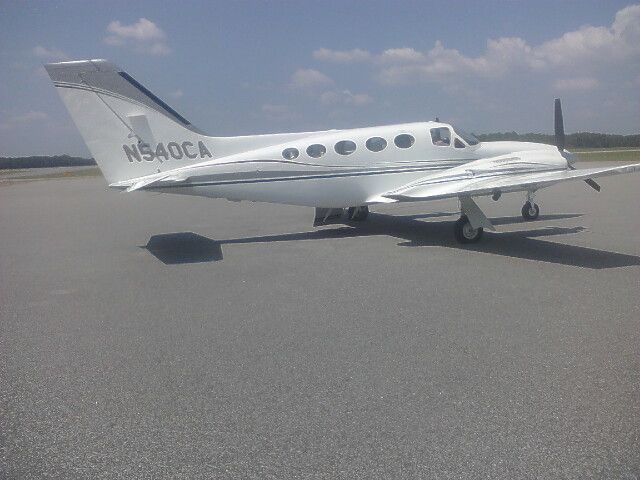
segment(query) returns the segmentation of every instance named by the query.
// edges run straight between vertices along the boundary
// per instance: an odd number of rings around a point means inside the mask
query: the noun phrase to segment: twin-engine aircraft
[[[480,142],[473,136],[449,124],[435,121],[341,130],[230,137],[214,137],[206,135],[125,72],[104,59],[49,64],[45,67],[89,149],[110,186],[130,192],[139,190],[316,207],[315,225],[334,222],[337,216],[356,223],[367,218],[369,205],[453,198],[459,199],[461,215],[454,225],[455,238],[462,243],[478,242],[485,229],[496,230],[472,197],[490,196],[497,201],[503,193],[526,192],[522,215],[528,221],[539,217],[539,209],[533,195],[542,188],[569,180],[583,180],[598,192],[601,188],[592,178],[639,171],[640,164],[609,168],[574,169],[575,155],[565,150],[564,130],[560,99],[555,100],[555,146],[524,142]]]

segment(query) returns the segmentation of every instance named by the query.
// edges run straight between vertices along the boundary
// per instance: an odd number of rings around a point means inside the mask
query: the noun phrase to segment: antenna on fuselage
[[[440,122],[439,117],[436,116],[435,118],[435,122]]]

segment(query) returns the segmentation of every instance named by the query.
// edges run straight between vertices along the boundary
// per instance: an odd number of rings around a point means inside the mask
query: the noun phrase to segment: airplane
[[[473,197],[490,196],[497,201],[504,193],[525,192],[525,201],[520,214],[526,220],[536,220],[541,212],[533,198],[538,190],[566,181],[583,180],[598,192],[601,188],[592,178],[640,171],[640,164],[602,168],[575,169],[576,156],[566,149],[561,100],[555,99],[555,145],[510,141],[480,142],[473,135],[444,122],[432,121],[350,129],[228,137],[217,137],[206,135],[127,73],[108,61],[97,59],[46,64],[46,69],[87,146],[110,187],[128,192],[147,191],[315,207],[314,226],[339,222],[361,222],[367,218],[370,205],[454,198],[459,199],[460,217],[454,224],[454,237],[463,244],[480,241],[484,229],[496,230]]]

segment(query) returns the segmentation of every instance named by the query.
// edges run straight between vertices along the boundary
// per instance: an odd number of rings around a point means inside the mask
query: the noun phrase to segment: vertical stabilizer
[[[108,182],[113,183],[205,161],[212,158],[214,149],[212,138],[204,135],[187,120],[126,73],[110,62],[103,60],[87,60],[49,64],[45,67],[90,151]]]

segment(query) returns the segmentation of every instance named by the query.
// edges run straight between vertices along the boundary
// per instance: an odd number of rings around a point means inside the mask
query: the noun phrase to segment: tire
[[[483,228],[481,227],[474,229],[471,226],[470,222],[466,216],[463,216],[455,222],[454,227],[454,235],[457,241],[462,244],[476,243],[482,238],[483,234]]]
[[[524,219],[528,221],[536,220],[539,216],[539,206],[533,202],[533,206],[528,200],[523,206],[521,212]]]
[[[368,206],[363,206],[361,207],[351,207],[348,209],[347,218],[351,221],[363,221],[367,218],[369,213]]]

